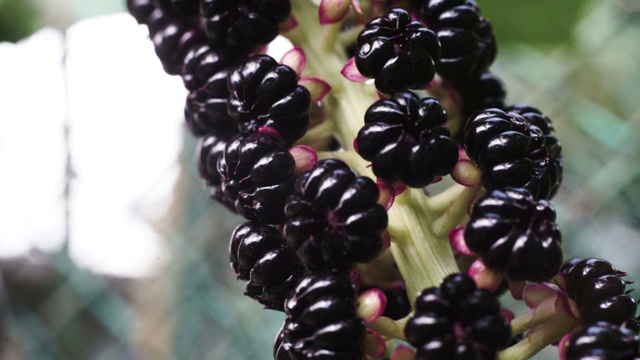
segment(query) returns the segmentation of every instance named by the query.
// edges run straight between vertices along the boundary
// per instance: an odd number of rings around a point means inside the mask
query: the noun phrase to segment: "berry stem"
[[[573,319],[563,311],[557,311],[554,317],[549,318],[547,322],[533,329],[528,336],[516,344],[499,353],[498,360],[516,360],[527,359],[531,357],[547,346],[560,340],[563,336],[571,331],[576,324],[577,320]]]
[[[418,189],[408,189],[396,198],[394,204],[389,211],[389,223],[388,230],[391,236],[391,250],[405,281],[409,298],[413,302],[421,290],[428,287],[438,286],[445,276],[459,271],[446,235],[442,236],[437,236],[433,233],[431,225],[435,217],[433,213],[426,210],[426,196]]]
[[[357,173],[375,179],[368,164],[355,152],[353,141],[362,126],[365,112],[377,97],[374,86],[361,83],[354,83],[342,76],[341,71],[347,60],[343,50],[336,47],[318,46],[318,34],[332,37],[325,33],[317,18],[317,7],[308,1],[292,1],[292,14],[302,25],[285,34],[294,44],[303,48],[306,53],[307,61],[306,71],[312,75],[320,77],[331,85],[332,90],[323,100],[328,120],[334,122],[336,136],[345,151],[337,152],[318,152],[318,159],[330,157],[337,158],[345,162]],[[427,198],[420,189],[409,189],[397,197],[394,204],[389,211],[389,224],[388,229],[392,239],[391,251],[405,280],[409,297],[413,301],[421,290],[428,287],[438,286],[444,277],[458,271],[446,234],[438,236],[433,231],[432,223],[442,214],[431,210]],[[446,211],[446,207],[453,204],[449,201],[444,201],[442,212]],[[457,214],[461,211],[455,210],[451,214]],[[464,192],[469,190],[459,189]],[[444,223],[440,227],[448,225]]]
[[[408,317],[398,320],[397,321],[387,317],[380,317],[367,326],[382,336],[386,338],[393,338],[401,340],[406,341],[404,333],[404,328],[407,321]]]
[[[525,331],[533,328],[547,322],[556,315],[561,307],[561,305],[557,303],[559,300],[555,297],[549,297],[525,314],[517,317],[511,321],[511,328],[512,336],[518,335]]]
[[[474,187],[465,187],[459,192],[457,197],[450,199],[443,214],[434,221],[432,226],[434,234],[439,237],[446,235],[459,224],[464,219],[467,214],[470,202],[484,189],[478,185]]]
[[[336,126],[336,137],[345,150],[353,150],[353,140],[362,126],[364,115],[366,110],[376,98],[374,87],[354,83],[342,76],[341,71],[347,60],[344,51],[338,50],[335,40],[341,25],[331,25],[328,32],[318,23],[317,8],[311,1],[292,1],[292,13],[302,26],[298,26],[294,29],[284,34],[293,44],[303,48],[307,58],[306,69],[308,73],[321,78],[329,83],[332,89],[323,101],[327,114],[327,119],[333,121]],[[325,36],[324,41],[331,42],[331,46],[318,46],[319,34]]]

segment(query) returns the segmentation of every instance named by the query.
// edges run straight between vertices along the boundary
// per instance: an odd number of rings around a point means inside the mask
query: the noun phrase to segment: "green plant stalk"
[[[545,323],[539,326],[534,328],[530,334],[518,343],[502,351],[498,355],[498,360],[518,360],[527,359],[534,355],[552,343],[560,340],[563,336],[571,331],[576,326],[577,320],[570,317],[563,311],[559,311]]]
[[[320,154],[319,158],[336,157],[348,163],[357,173],[374,178],[367,162],[358,156],[353,147],[353,140],[362,126],[366,110],[376,99],[374,87],[352,82],[342,76],[341,71],[348,59],[338,46],[328,46],[323,40],[322,34],[335,38],[336,24],[325,28],[318,23],[317,7],[308,1],[292,1],[293,14],[300,25],[284,35],[296,45],[302,47],[307,57],[306,70],[312,75],[320,77],[331,85],[332,89],[324,100],[328,119],[334,120],[336,136],[346,151]],[[439,285],[444,277],[458,271],[446,234],[434,235],[432,224],[441,214],[429,211],[428,200],[421,190],[409,189],[397,197],[394,204],[388,212],[389,216],[388,230],[392,239],[391,250],[406,283],[410,299],[414,299],[422,289]]]

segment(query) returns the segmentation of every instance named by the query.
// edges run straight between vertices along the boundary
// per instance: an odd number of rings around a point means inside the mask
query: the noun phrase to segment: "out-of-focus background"
[[[0,0],[0,359],[270,359],[273,338],[284,316],[261,308],[257,303],[242,296],[243,284],[235,280],[228,269],[227,244],[231,230],[242,221],[208,199],[198,180],[192,156],[196,143],[183,129],[182,108],[186,93],[179,79],[163,74],[143,27],[123,13],[125,0]],[[492,69],[507,83],[510,103],[527,101],[550,116],[564,147],[565,175],[563,187],[555,199],[567,257],[602,256],[630,274],[630,279],[640,279],[640,81],[640,0],[525,1],[479,1],[485,17],[492,21],[499,43],[499,57]],[[538,355],[537,359],[556,358],[553,348]]]

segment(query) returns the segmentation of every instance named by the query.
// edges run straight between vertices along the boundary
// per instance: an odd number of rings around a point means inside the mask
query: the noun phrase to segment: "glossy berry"
[[[191,91],[195,90],[205,85],[213,75],[223,70],[240,65],[240,62],[235,55],[218,50],[214,50],[207,43],[202,43],[197,46],[194,46],[185,57],[181,73],[185,88]],[[226,79],[223,85],[226,88]]]
[[[238,125],[232,117],[227,113],[228,99],[229,94],[227,86],[227,79],[230,69],[228,68],[219,71],[210,76],[202,86],[196,89],[191,91],[187,97],[184,112],[186,123],[188,128],[192,135],[199,137],[213,131],[220,133],[231,134],[235,134],[239,133]]]
[[[629,295],[625,285],[629,283],[621,278],[627,273],[618,271],[608,262],[604,260],[591,258],[578,262],[569,269],[564,277],[567,295],[574,300],[580,311],[581,320],[588,324],[600,321],[604,321],[618,325],[630,320],[635,317],[637,306],[637,301]]]
[[[529,116],[525,117],[515,112],[509,112],[497,109],[487,109],[472,116],[466,124],[464,144],[467,154],[478,166],[482,171],[482,183],[489,190],[497,188],[512,187],[523,187],[532,193],[536,198],[549,199],[554,195],[559,185],[561,172],[558,168],[561,164],[561,159],[557,163],[559,150],[555,153],[552,149],[559,149],[559,142],[557,147],[551,143],[558,141],[547,133],[546,125],[531,121]],[[521,108],[514,108],[514,111],[520,111]]]
[[[147,20],[155,8],[153,0],[128,0],[126,1],[128,11],[136,20],[140,24],[146,24]]]
[[[274,360],[291,360],[291,357],[289,355],[289,351],[291,348],[291,343],[286,340],[284,336],[284,325],[280,329],[276,337],[274,344],[273,352]]]
[[[200,2],[199,0],[155,0],[162,9],[173,14],[177,16],[194,16],[198,15]]]
[[[429,0],[422,8],[422,13],[425,24],[435,32],[441,44],[441,55],[437,63],[437,72],[443,79],[462,79],[477,76],[489,68],[497,54],[497,47],[491,24],[480,16],[478,6],[474,1],[466,0]]]
[[[228,102],[228,114],[237,121],[242,132],[248,133],[257,131],[259,127],[266,126],[271,127],[279,133],[288,147],[307,132],[309,120],[309,109],[311,101],[311,95],[305,87],[298,85],[298,75],[289,67],[278,63],[272,58],[266,55],[259,55],[251,58],[245,63],[230,74],[228,80],[228,87],[230,94]]]
[[[295,163],[290,153],[282,147],[281,143],[270,135],[261,133],[254,133],[247,135],[238,135],[230,139],[218,163],[217,168],[222,180],[222,190],[226,198],[234,204],[237,212],[249,220],[265,223],[279,223],[284,220],[284,205],[287,197],[293,189]]]
[[[294,191],[288,200],[285,209],[287,219],[284,225],[283,231],[288,242],[296,249],[303,264],[311,270],[345,270],[351,267],[357,262],[368,262],[374,259],[382,249],[383,243],[381,234],[386,228],[388,219],[385,208],[378,204],[379,190],[376,184],[369,178],[356,176],[346,164],[337,159],[321,160],[310,170],[300,175],[296,181]]]
[[[486,71],[476,77],[458,80],[450,83],[457,93],[461,102],[462,117],[465,120],[475,113],[482,110],[492,108],[505,109],[505,100],[507,92],[505,84],[493,73]]]
[[[198,26],[182,18],[176,18],[157,7],[149,16],[146,21],[149,31],[149,35],[154,45],[155,52],[162,64],[166,73],[173,75],[177,75],[181,72],[184,60],[190,50],[204,41],[204,33]]]
[[[196,152],[196,161],[198,172],[208,190],[211,198],[220,202],[229,208],[230,210],[235,211],[235,207],[232,201],[227,199],[222,190],[222,180],[217,168],[217,163],[222,156],[226,147],[228,140],[232,137],[227,134],[221,133],[211,132],[200,140]]]
[[[495,295],[486,290],[477,288],[474,281],[466,275],[460,274],[453,274],[445,278],[440,286],[426,289],[420,294],[416,300],[414,313],[407,323],[404,330],[408,342],[417,348],[417,360],[495,359],[497,351],[508,345],[511,333],[509,322],[500,315],[500,305]]]
[[[469,221],[464,231],[465,242],[470,250],[479,255],[486,266],[491,269],[502,272],[509,280],[546,281],[555,276],[562,264],[561,233],[555,222],[555,209],[545,200],[536,200],[526,189],[512,188],[501,190],[495,189],[479,199],[473,206]]]
[[[411,20],[409,13],[399,8],[393,8],[386,15],[370,20],[357,38],[357,52],[355,58],[355,63],[360,73],[366,77],[375,79],[375,86],[379,92],[389,94],[408,89],[416,89],[427,85],[433,78],[435,74],[435,62],[439,56],[439,44],[435,34],[419,22]]]
[[[242,54],[247,54],[266,44],[270,43],[279,33],[279,24],[289,16],[291,9],[290,0],[201,0],[201,13],[204,19],[205,29],[211,45],[216,49],[224,48]]]
[[[624,326],[618,326],[605,322],[597,322],[597,323],[587,326],[577,331],[571,335],[564,348],[564,360],[605,360],[609,359],[624,360],[634,360],[640,358],[640,350],[639,352],[640,341],[636,332]]]
[[[554,129],[550,119],[539,110],[527,104],[517,104],[506,108],[506,111],[520,115],[530,124],[542,130],[545,140],[544,146],[549,160],[548,164],[546,164],[544,173],[541,178],[541,182],[539,186],[539,197],[550,199],[555,195],[562,181],[563,165],[562,147],[560,142],[553,134]]]
[[[372,161],[372,168],[375,175],[386,182],[393,183],[400,181],[411,187],[423,187],[429,184],[438,176],[443,176],[451,172],[458,159],[458,151],[456,143],[450,138],[450,133],[444,125],[447,118],[445,110],[435,98],[420,98],[412,92],[406,91],[395,94],[392,98],[379,100],[369,107],[365,115],[365,125],[359,132],[356,139],[358,153],[366,160]]]
[[[267,308],[283,311],[285,298],[291,293],[303,274],[304,270],[297,260],[294,250],[286,244],[281,234],[275,227],[251,222],[247,222],[238,226],[232,234],[229,249],[229,254],[232,267],[238,278],[247,281],[245,295],[257,300]]]
[[[285,304],[285,312],[287,316],[283,329],[284,339],[290,345],[288,353],[291,359],[330,359],[361,360],[364,355],[364,349],[365,325],[363,320],[356,315],[356,305],[357,301],[355,287],[345,273],[339,274],[333,273],[319,274],[309,274],[301,280]]]

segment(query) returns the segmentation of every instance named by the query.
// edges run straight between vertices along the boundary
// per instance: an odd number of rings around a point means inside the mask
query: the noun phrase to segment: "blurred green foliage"
[[[484,0],[478,0],[483,16],[491,21],[496,36],[498,41],[499,47],[516,43],[523,43],[541,48],[551,48],[563,43],[569,44],[575,26],[583,14],[583,9],[590,1],[582,0],[559,1],[555,0],[510,0],[506,1]]]
[[[30,2],[22,0],[0,0],[0,42],[6,41],[15,42],[31,34],[39,25],[37,22],[36,11]]]

